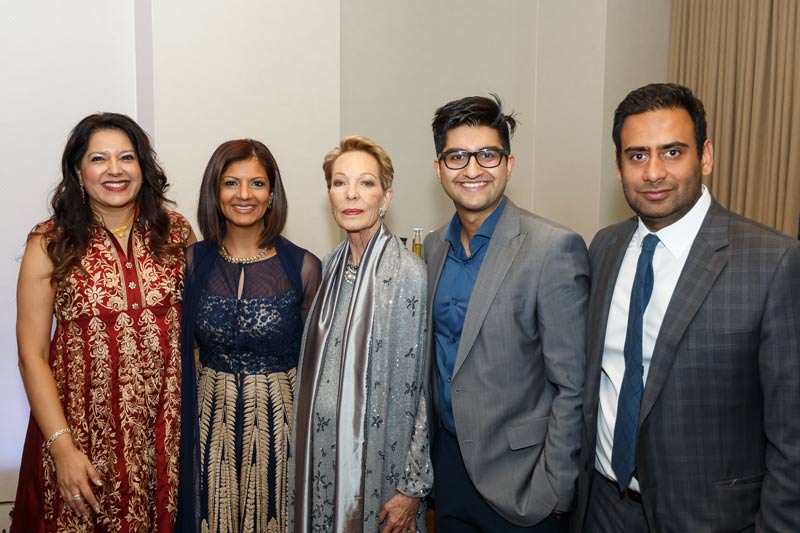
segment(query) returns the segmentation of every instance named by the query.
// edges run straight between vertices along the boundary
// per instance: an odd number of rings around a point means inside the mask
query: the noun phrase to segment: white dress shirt
[[[611,459],[619,393],[625,370],[624,348],[631,292],[642,241],[650,232],[639,218],[638,226],[627,247],[615,285],[609,311],[602,362],[602,369],[599,396],[598,424],[595,468],[609,479],[616,481],[617,477],[612,468]],[[656,247],[653,258],[654,288],[643,317],[642,355],[644,370],[643,379],[646,386],[650,363],[662,321],[693,242],[702,224],[711,202],[710,194],[703,185],[701,197],[686,215],[674,223],[655,233],[660,241]],[[638,480],[634,476],[628,487],[639,492]]]

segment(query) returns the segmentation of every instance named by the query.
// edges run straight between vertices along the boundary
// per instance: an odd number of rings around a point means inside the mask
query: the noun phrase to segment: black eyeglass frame
[[[470,152],[462,149],[453,149],[442,152],[438,154],[438,160],[443,161],[446,167],[451,170],[462,170],[468,166],[470,158],[474,157],[480,167],[488,169],[498,167],[502,161],[503,157],[507,158],[510,154],[510,151],[504,149],[493,147],[486,147],[474,152]],[[481,163],[480,159],[476,156],[487,151],[493,151],[500,154],[497,164],[492,166],[487,166]],[[465,160],[464,165],[460,167],[454,168],[448,165],[446,157],[455,153],[460,153],[468,156]]]

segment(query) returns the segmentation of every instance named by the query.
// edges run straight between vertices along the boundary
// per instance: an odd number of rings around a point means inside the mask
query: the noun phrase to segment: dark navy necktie
[[[655,234],[649,234],[644,238],[638,261],[630,301],[626,336],[624,347],[625,371],[619,395],[612,453],[612,466],[617,477],[620,490],[624,490],[629,484],[635,470],[637,431],[644,385],[643,378],[642,340],[643,336],[643,315],[652,294],[654,279],[652,264],[654,252],[659,240]]]

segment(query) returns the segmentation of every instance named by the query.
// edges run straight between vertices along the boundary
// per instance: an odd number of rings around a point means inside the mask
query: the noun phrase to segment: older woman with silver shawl
[[[368,139],[355,136],[346,138],[326,156],[323,165],[333,217],[348,237],[325,258],[319,292],[309,314],[298,368],[293,451],[294,483],[294,508],[291,513],[295,532],[335,531],[340,532],[374,531],[395,532],[425,531],[424,505],[419,505],[433,484],[425,403],[422,395],[426,285],[426,267],[381,222],[392,196],[393,166],[384,149]]]

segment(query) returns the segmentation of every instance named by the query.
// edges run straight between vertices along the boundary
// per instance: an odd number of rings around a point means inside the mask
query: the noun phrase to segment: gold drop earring
[[[82,203],[85,205],[86,203],[86,196],[84,184],[81,177],[79,176],[78,178],[80,190],[81,190]]]

